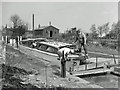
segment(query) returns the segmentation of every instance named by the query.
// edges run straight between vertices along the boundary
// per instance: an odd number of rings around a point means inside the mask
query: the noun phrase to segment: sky
[[[96,24],[96,26],[99,26],[104,24],[108,22],[111,24],[118,21],[118,2],[2,2],[2,25],[6,25],[11,26],[10,17],[11,16],[15,14],[19,15],[23,21],[29,23],[29,28],[32,29],[32,15],[34,12],[35,18],[35,28],[37,28],[40,23],[41,26],[45,26],[49,25],[50,20],[52,24],[52,25],[60,29],[60,32],[64,32],[64,31],[73,27],[81,28],[84,32],[90,32],[90,30],[89,30],[92,24]]]

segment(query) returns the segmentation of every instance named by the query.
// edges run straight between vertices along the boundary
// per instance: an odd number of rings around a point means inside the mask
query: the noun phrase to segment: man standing
[[[88,59],[88,55],[86,45],[86,36],[82,31],[78,30],[76,32],[75,44],[76,43],[77,52],[81,52],[82,46],[85,52],[85,57],[86,55]]]

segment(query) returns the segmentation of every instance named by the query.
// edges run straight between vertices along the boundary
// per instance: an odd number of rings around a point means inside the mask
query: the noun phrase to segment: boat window
[[[49,47],[45,45],[40,45],[39,50],[40,50],[47,51],[45,50]]]
[[[39,42],[45,41],[44,42],[47,40],[43,39],[37,39],[34,41]]]
[[[40,49],[38,48],[42,45],[39,43],[35,43],[37,44],[35,48],[38,49]]]
[[[21,44],[24,45],[26,44],[26,41],[21,41]]]
[[[24,41],[21,41],[20,43],[25,46],[32,47],[32,45],[34,41],[32,40],[28,40]]]
[[[70,45],[69,48],[72,49],[76,49],[76,46],[74,45]]]
[[[57,53],[58,49],[53,47],[48,47],[46,51],[53,53]]]
[[[27,46],[30,47],[32,46],[33,42],[31,39],[29,42],[28,40]]]
[[[28,41],[22,41],[22,45],[26,46],[30,46],[28,44]]]
[[[66,47],[71,49],[75,49],[77,47],[74,45],[66,45],[68,46],[63,46],[59,47],[60,49]]]

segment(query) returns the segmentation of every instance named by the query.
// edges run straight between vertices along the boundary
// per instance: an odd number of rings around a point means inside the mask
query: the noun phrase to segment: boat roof
[[[58,48],[65,46],[72,45],[72,44],[60,42],[52,41],[48,42],[39,42],[42,44],[48,45],[53,47]]]
[[[22,40],[20,41],[24,41],[35,40],[48,40],[45,38],[29,38],[27,39]]]
[[[20,41],[25,41],[34,40],[36,39],[30,38],[26,39]]]

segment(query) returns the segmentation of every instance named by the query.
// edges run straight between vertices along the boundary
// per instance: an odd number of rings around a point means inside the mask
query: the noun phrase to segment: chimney
[[[40,23],[38,26],[38,30],[40,27]]]
[[[32,17],[33,21],[32,19],[33,28],[33,32],[34,30],[34,13]]]
[[[7,30],[7,23],[5,27]]]
[[[49,23],[49,26],[51,26],[51,20]]]

